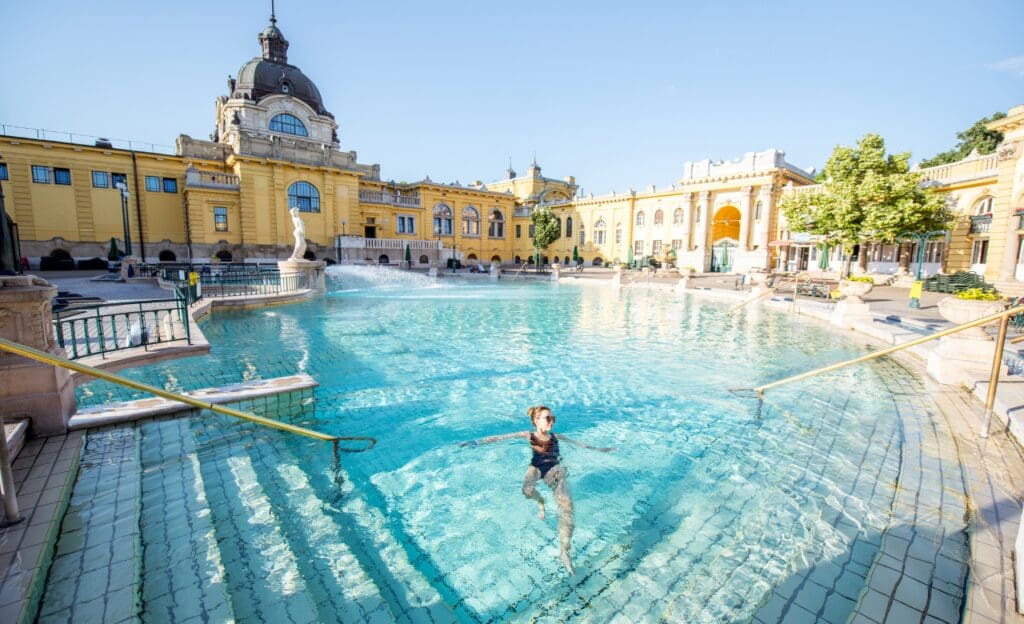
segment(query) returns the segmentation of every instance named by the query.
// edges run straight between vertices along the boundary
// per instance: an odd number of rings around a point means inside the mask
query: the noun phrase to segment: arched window
[[[655,212],[654,219],[654,225],[663,225],[663,212],[660,208]]]
[[[462,213],[462,234],[465,236],[469,236],[478,237],[480,234],[480,218],[479,213],[473,206],[466,206]]]
[[[600,219],[595,223],[594,230],[594,244],[601,245],[605,244],[606,238],[606,225],[604,219]]]
[[[514,261],[513,261],[515,265],[520,265],[522,264],[522,260],[520,256],[516,255],[514,258]]]
[[[429,264],[429,259],[427,255],[421,255],[419,258],[419,263],[422,264]]]
[[[378,257],[378,264],[382,265],[386,265],[390,263],[389,256],[383,254]]]
[[[315,253],[308,249],[304,252],[303,258],[306,260],[316,260],[316,258]]]
[[[755,208],[755,221],[759,221],[762,219],[763,209],[763,201],[757,201]]]
[[[488,237],[493,238],[504,238],[504,218],[502,212],[497,209],[491,211],[489,216]]]
[[[643,211],[639,211],[636,215],[636,225],[639,226],[643,226],[645,222],[645,215]]]
[[[302,181],[291,184],[288,189],[288,203],[289,209],[294,208],[298,208],[300,212],[320,212],[320,202],[319,193],[315,186],[306,181]]]
[[[592,262],[592,266],[599,267],[603,265],[603,260],[599,257],[595,257]]]
[[[495,264],[500,266],[501,262],[501,257],[497,255],[493,255],[490,260],[492,264]]]
[[[573,221],[572,217],[570,216],[566,218],[565,237],[570,238],[572,237]]]
[[[466,257],[467,261],[477,261],[478,259],[476,255],[477,254],[471,253]]]
[[[159,252],[158,259],[161,262],[176,262],[176,255],[173,251],[165,249]]]
[[[270,131],[284,133],[298,136],[307,137],[308,132],[304,124],[296,117],[287,113],[282,113],[273,117],[269,125]]]
[[[973,215],[977,216],[990,214],[993,212],[994,198],[989,195],[978,200],[975,204]]]
[[[585,244],[585,232],[584,228],[581,227],[579,230],[579,245],[582,245],[581,246]]]
[[[221,250],[216,253],[215,256],[217,259],[223,262],[232,262],[233,257],[230,251],[226,250]]]
[[[435,206],[433,214],[434,220],[434,235],[452,235],[452,209],[444,203],[440,203]]]
[[[677,208],[673,214],[673,224],[678,225],[683,223],[684,217],[684,212],[682,208]]]

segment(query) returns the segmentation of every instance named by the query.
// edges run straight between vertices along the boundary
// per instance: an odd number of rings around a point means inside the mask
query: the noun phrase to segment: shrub
[[[964,300],[983,301],[996,301],[1001,299],[1001,295],[995,289],[969,288],[955,294],[956,298]]]

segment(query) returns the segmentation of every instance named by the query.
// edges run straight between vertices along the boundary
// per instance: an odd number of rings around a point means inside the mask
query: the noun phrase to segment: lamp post
[[[128,211],[128,204],[130,195],[125,182],[118,182],[115,186],[120,192],[121,196],[124,236],[125,252],[127,256],[131,256],[132,252]]]
[[[908,307],[914,309],[920,309],[920,296],[923,289],[922,276],[925,244],[932,238],[940,236],[946,236],[947,232],[943,230],[923,233],[902,233],[897,237],[900,242],[909,241],[914,241],[917,245],[917,268],[915,281],[911,288],[910,299]]]

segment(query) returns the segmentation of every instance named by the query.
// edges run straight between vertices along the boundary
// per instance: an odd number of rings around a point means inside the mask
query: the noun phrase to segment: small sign
[[[189,284],[190,286],[194,286],[198,284],[199,280],[199,276],[198,272],[189,272],[188,276]]]
[[[913,283],[911,287],[909,296],[913,299],[920,299],[923,289],[923,281],[918,280]]]

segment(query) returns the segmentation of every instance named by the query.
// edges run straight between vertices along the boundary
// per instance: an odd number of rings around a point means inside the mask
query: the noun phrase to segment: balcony
[[[201,171],[190,166],[186,171],[185,180],[185,186],[188,188],[194,188],[239,191],[239,176],[231,174]]]
[[[983,155],[973,154],[965,159],[957,162],[921,169],[922,183],[929,182],[942,185],[958,183],[989,177],[997,177],[998,155],[994,153],[989,155]]]
[[[359,201],[363,203],[390,205],[404,207],[418,208],[421,206],[419,194],[409,194],[393,193],[389,191],[359,190]]]
[[[972,216],[969,233],[974,234],[982,234],[989,233],[991,228],[992,218],[991,214],[984,215]]]

